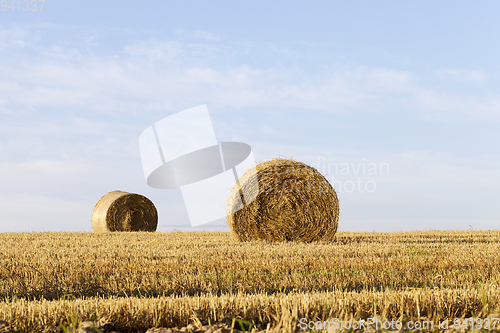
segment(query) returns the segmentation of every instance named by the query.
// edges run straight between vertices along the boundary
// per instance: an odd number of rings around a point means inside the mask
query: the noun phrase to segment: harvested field
[[[400,233],[356,233],[338,232],[333,243],[288,243],[271,244],[259,241],[240,243],[229,233],[63,233],[0,233],[0,296],[0,319],[10,324],[11,329],[28,332],[88,321],[108,320],[106,330],[144,332],[151,327],[179,327],[224,321],[230,327],[234,318],[254,323],[263,329],[282,331],[302,330],[296,326],[301,318],[321,321],[330,318],[358,319],[379,317],[406,320],[500,316],[500,231],[429,231]]]

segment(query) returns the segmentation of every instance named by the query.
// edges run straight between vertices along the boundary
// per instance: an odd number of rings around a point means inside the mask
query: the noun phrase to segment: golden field
[[[421,232],[367,233],[338,232],[334,242],[305,244],[292,242],[275,244],[262,242],[238,243],[229,232],[122,233],[0,233],[0,318],[19,331],[32,332],[77,322],[106,318],[114,330],[144,332],[149,328],[183,326],[187,324],[237,318],[252,322],[263,328],[269,327],[284,331],[301,330],[296,326],[301,318],[320,321],[335,318],[353,319],[378,317],[399,320],[487,317],[498,318],[500,311],[500,231],[427,231]]]

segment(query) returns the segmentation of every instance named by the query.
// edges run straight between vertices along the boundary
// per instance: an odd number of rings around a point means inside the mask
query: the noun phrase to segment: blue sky
[[[500,3],[491,1],[478,6],[462,1],[419,2],[383,1],[318,1],[311,3],[292,1],[105,1],[45,1],[42,11],[0,10],[0,231],[91,231],[90,215],[97,200],[107,192],[118,189],[145,195],[159,208],[159,231],[191,230],[180,191],[149,189],[143,176],[138,145],[139,134],[151,124],[176,112],[206,103],[219,141],[240,141],[250,144],[258,162],[280,156],[291,157],[317,167],[337,189],[341,208],[339,229],[353,231],[388,231],[441,229],[498,229],[500,225],[500,131],[500,36]],[[222,220],[201,228],[207,230],[227,230]]]

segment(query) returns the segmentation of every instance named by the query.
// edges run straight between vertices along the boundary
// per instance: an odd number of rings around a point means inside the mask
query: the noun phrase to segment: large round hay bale
[[[237,184],[232,190],[227,203],[227,221],[234,235],[239,241],[263,240],[276,242],[291,241],[311,242],[316,241],[333,241],[337,229],[340,209],[338,199],[334,189],[324,176],[315,169],[303,163],[288,159],[278,158],[258,164],[255,168],[248,171],[239,179],[240,189]],[[240,198],[249,197],[256,198],[251,203],[246,205]]]
[[[155,232],[158,224],[158,216],[156,208],[152,202],[147,198],[141,195],[120,191],[113,191],[102,197],[96,204],[91,219],[94,232],[123,231],[144,231]]]

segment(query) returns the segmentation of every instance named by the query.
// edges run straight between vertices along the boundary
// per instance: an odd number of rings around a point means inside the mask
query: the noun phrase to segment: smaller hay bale
[[[335,190],[325,177],[315,169],[303,163],[290,159],[278,158],[258,164],[255,168],[248,170],[239,180],[239,184],[233,187],[227,203],[227,222],[231,229],[234,236],[240,241],[264,240],[272,242],[295,241],[308,243],[316,241],[323,241],[328,242],[334,240],[338,225],[340,209],[338,200]],[[249,197],[256,198],[248,205],[242,202],[243,193],[247,193]]]
[[[101,198],[95,206],[91,219],[92,225],[94,232],[109,232],[132,231],[140,231],[155,232],[158,224],[158,214],[155,206],[149,199],[141,195],[120,191],[112,191]]]

